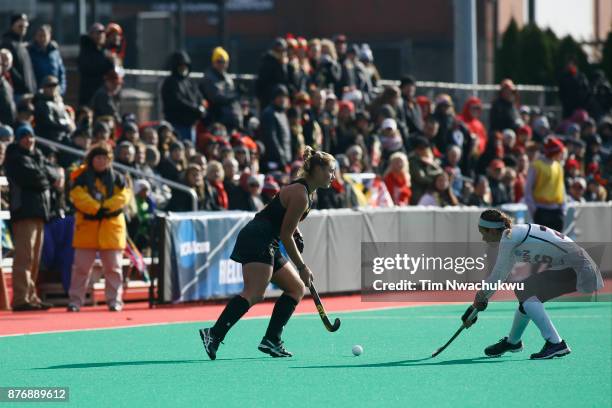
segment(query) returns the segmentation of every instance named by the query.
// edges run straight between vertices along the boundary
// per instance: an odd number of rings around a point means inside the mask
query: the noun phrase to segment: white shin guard
[[[511,329],[508,336],[508,340],[511,344],[515,344],[519,343],[526,328],[530,320],[529,316],[528,316],[517,309],[515,313],[514,318]]]
[[[533,296],[523,302],[523,309],[526,311],[527,315],[539,329],[544,339],[552,343],[558,343],[562,341],[556,329],[545,310],[543,305],[537,297]]]

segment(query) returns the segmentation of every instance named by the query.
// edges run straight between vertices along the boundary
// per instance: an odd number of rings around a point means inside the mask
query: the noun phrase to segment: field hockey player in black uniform
[[[276,301],[267,330],[258,348],[261,351],[274,357],[289,357],[293,354],[286,350],[281,339],[282,331],[303,296],[305,288],[309,286],[312,279],[312,273],[302,259],[303,241],[297,224],[306,217],[312,205],[312,195],[317,188],[328,188],[335,175],[335,158],[329,154],[306,147],[304,162],[299,179],[282,188],[272,201],[253,218],[240,232],[230,258],[242,264],[244,287],[241,293],[232,298],[226,306],[214,326],[199,330],[204,347],[209,357],[214,360],[219,346],[232,326],[248,311],[251,306],[263,300],[265,291],[270,281],[281,288],[284,292]],[[279,246],[281,241],[295,267],[280,253]]]

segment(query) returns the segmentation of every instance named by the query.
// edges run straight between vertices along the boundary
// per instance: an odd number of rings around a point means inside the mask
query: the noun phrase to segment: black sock
[[[283,293],[278,299],[275,304],[271,318],[265,336],[269,340],[276,342],[280,341],[281,335],[284,327],[292,315],[298,303],[295,299]]]
[[[222,341],[232,326],[249,310],[250,306],[249,302],[239,295],[237,295],[231,299],[219,317],[217,321],[211,330],[213,335]]]

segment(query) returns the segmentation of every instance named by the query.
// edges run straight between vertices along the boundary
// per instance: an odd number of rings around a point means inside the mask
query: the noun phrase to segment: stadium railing
[[[456,103],[455,107],[456,113],[461,113],[463,104],[469,96],[478,96],[483,104],[483,121],[487,122],[491,103],[499,91],[499,84],[469,84],[434,81],[417,81],[417,94],[426,96],[433,102],[438,94],[449,94]],[[171,74],[169,71],[161,70],[133,69],[125,69],[124,88],[131,88],[150,93],[152,97],[153,107],[151,120],[163,118],[160,96],[161,79]],[[520,104],[539,108],[545,112],[551,112],[557,114],[561,112],[557,87],[537,85],[529,85],[517,84]],[[231,74],[230,76],[238,83],[244,84],[249,93],[243,96],[254,100],[254,83],[257,75],[249,74]],[[382,79],[375,90],[377,94],[385,85],[394,85],[399,86],[400,82],[395,80],[386,80]],[[191,72],[189,76],[197,81],[204,77],[204,72]]]

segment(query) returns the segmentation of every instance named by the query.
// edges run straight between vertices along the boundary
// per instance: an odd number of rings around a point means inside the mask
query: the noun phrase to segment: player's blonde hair
[[[311,175],[315,167],[331,166],[335,164],[335,158],[331,154],[321,151],[315,151],[311,146],[306,146],[304,151],[303,156],[304,163],[298,173],[298,177],[303,177],[307,175]]]

